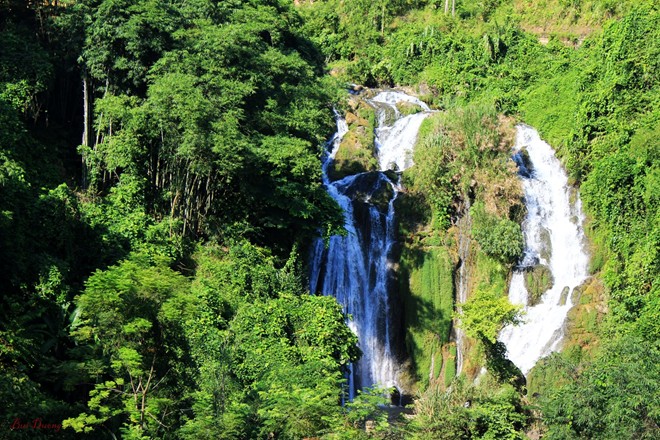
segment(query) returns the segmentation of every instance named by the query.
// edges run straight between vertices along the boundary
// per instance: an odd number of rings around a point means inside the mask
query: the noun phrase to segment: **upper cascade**
[[[414,104],[420,107],[424,111],[431,111],[427,104],[415,97],[406,94],[402,92],[394,91],[383,91],[370,100],[374,102],[378,102],[390,105],[396,108],[397,103],[405,102]]]
[[[561,348],[567,314],[574,304],[576,289],[588,278],[588,256],[584,247],[585,240],[582,226],[584,219],[579,195],[568,184],[568,178],[552,148],[542,140],[536,130],[526,125],[518,125],[514,150],[522,178],[527,215],[523,225],[525,244],[524,257],[513,274],[510,285],[509,298],[512,303],[524,305],[523,325],[504,327],[498,339],[506,345],[509,359],[526,375],[539,359]],[[525,281],[526,275],[540,267],[549,269],[552,279],[552,286],[545,291],[535,305],[530,303],[530,290]]]
[[[333,110],[334,112],[337,130],[328,142],[329,149],[325,151],[325,157],[323,157],[322,168],[322,173],[324,184],[329,185],[328,168],[334,159],[340,146],[342,140],[344,136],[348,131],[348,125],[344,117],[337,112],[337,110]]]
[[[396,171],[402,171],[413,165],[412,156],[413,150],[421,124],[430,113],[430,107],[417,98],[395,91],[383,91],[369,101],[377,107],[378,125],[376,132],[376,146],[380,170],[384,171],[392,169]],[[409,104],[405,108],[416,112],[403,117],[400,110],[402,103]]]

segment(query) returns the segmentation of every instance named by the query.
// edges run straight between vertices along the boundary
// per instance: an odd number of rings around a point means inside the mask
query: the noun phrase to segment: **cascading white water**
[[[424,119],[428,116],[430,109],[427,105],[418,99],[400,92],[382,92],[372,99],[372,103],[383,104],[378,114],[378,126],[376,130],[376,146],[378,153],[379,166],[381,170],[393,169],[402,171],[412,166],[412,153],[419,129]],[[396,102],[405,102],[419,106],[424,111],[402,118],[396,106]],[[387,124],[392,113],[395,121],[393,125]]]
[[[387,387],[397,386],[397,367],[392,345],[389,285],[392,274],[392,252],[396,237],[394,203],[399,190],[397,182],[392,182],[383,172],[359,173],[331,183],[325,172],[333,158],[347,129],[345,121],[337,116],[338,133],[331,142],[332,149],[323,166],[325,183],[329,193],[343,209],[347,236],[331,236],[327,248],[322,240],[318,240],[314,247],[311,258],[310,291],[329,295],[334,295],[350,317],[348,325],[357,334],[359,345],[363,353],[362,357],[351,369],[349,376],[349,397],[353,398],[355,390],[375,384]],[[428,107],[414,98],[398,92],[382,92],[369,102],[376,110],[379,122],[376,131],[376,147],[381,170],[386,171],[394,163],[400,172],[411,165],[411,154],[421,122],[428,114]],[[402,118],[396,107],[398,101],[412,102],[422,107],[422,112]],[[387,204],[383,203],[383,195],[387,195]]]
[[[404,102],[414,104],[420,107],[423,111],[427,112],[431,111],[428,105],[419,99],[401,92],[393,91],[387,91],[379,93],[379,94],[370,100],[373,102],[378,102],[386,104],[392,107],[398,113],[396,106],[397,102],[398,103]]]
[[[456,289],[456,304],[462,304],[467,301],[468,281],[468,261],[470,250],[470,239],[466,231],[471,231],[471,219],[468,214],[459,220],[459,232],[458,249],[460,264]],[[453,331],[452,338],[456,344],[456,374],[458,375],[462,372],[464,361],[464,350],[465,334],[459,322],[455,321],[451,331]],[[469,213],[469,200],[465,211]],[[462,312],[459,305],[458,312]]]
[[[525,148],[532,169],[528,170],[519,159],[520,173],[523,180],[524,196],[528,213],[523,226],[525,248],[523,260],[512,276],[508,297],[512,303],[525,305],[524,323],[518,326],[508,326],[500,332],[499,340],[506,345],[509,359],[526,375],[539,359],[559,349],[568,312],[572,306],[572,291],[587,278],[588,257],[584,248],[583,217],[579,195],[572,201],[567,176],[551,147],[540,138],[536,130],[529,126],[518,125],[514,152],[518,154]],[[538,264],[546,265],[550,270],[554,280],[553,286],[543,294],[539,303],[534,306],[528,306],[528,294],[524,280],[524,272]]]

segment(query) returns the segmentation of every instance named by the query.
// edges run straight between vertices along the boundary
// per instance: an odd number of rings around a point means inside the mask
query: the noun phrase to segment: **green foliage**
[[[359,355],[356,337],[347,326],[340,305],[331,297],[310,296],[303,291],[295,251],[281,270],[274,267],[274,260],[267,251],[242,242],[225,251],[211,247],[200,249],[195,259],[198,265],[193,283],[170,269],[162,258],[136,255],[105,271],[98,271],[87,281],[85,291],[78,300],[79,313],[72,333],[81,344],[87,342],[92,350],[85,355],[83,371],[97,378],[84,413],[65,421],[65,426],[80,432],[98,432],[99,424],[128,438],[161,437],[183,425],[181,432],[185,438],[222,438],[267,437],[272,431],[282,438],[298,438],[317,434],[321,430],[330,428],[340,415],[342,374]],[[178,408],[192,400],[193,413],[182,419]]]
[[[659,249],[657,218],[660,207],[656,199],[647,197],[656,185],[658,164],[656,160],[651,160],[640,157],[633,159],[624,152],[599,160],[584,186],[585,200],[589,207],[597,214],[603,229],[611,233],[611,241],[607,244],[614,253],[611,260],[606,266],[606,279],[612,291],[612,298],[618,300],[615,311],[627,320],[636,318],[643,308],[646,292],[652,295],[652,287],[660,269],[656,263]]]
[[[469,383],[465,376],[459,376],[446,391],[438,387],[431,387],[415,402],[416,417],[410,424],[411,439],[453,439],[525,439],[522,430],[526,423],[527,419],[519,394],[509,385],[500,386],[494,383],[490,377],[484,376],[478,386]]]
[[[113,90],[123,92],[143,90],[146,82],[145,74],[162,53],[171,47],[173,31],[182,24],[180,16],[170,4],[162,5],[154,1],[143,2],[90,0],[82,3],[87,15],[88,24],[85,29],[86,39],[82,57],[90,75],[98,82],[99,86],[111,86]]]
[[[105,271],[98,271],[87,280],[85,292],[78,298],[79,316],[72,335],[82,342],[90,341],[96,355],[87,360],[87,368],[99,369],[98,358],[104,364],[96,374],[113,378],[97,381],[87,404],[89,412],[64,421],[64,427],[70,427],[79,432],[90,432],[95,426],[109,422],[114,425],[121,423],[121,433],[128,438],[141,438],[155,435],[170,423],[173,413],[167,409],[175,403],[176,390],[163,385],[170,383],[185,384],[185,379],[177,374],[183,372],[179,364],[185,356],[180,350],[181,324],[191,317],[195,306],[194,298],[190,296],[188,280],[170,269],[162,259],[152,262],[145,256],[136,255]]]
[[[385,39],[386,32],[390,27],[396,15],[421,5],[424,1],[380,0],[375,1],[357,0],[340,1],[336,0],[319,2],[310,2],[298,8],[305,19],[305,34],[311,36],[312,41],[319,45],[327,61],[350,60],[346,66],[345,78],[366,85],[386,84],[391,81],[387,59],[383,59],[381,47]]]
[[[461,305],[462,311],[460,316],[461,322],[466,334],[476,339],[495,343],[500,330],[505,326],[511,324],[515,325],[520,322],[520,306],[515,306],[510,304],[507,297],[491,290],[477,290],[467,302]]]
[[[302,296],[285,296],[262,303],[258,302],[240,308],[232,322],[230,329],[235,336],[235,345],[234,359],[238,379],[248,383],[260,380],[272,368],[283,365],[295,365],[298,361],[309,362],[328,363],[326,368],[335,367],[347,368],[349,362],[358,356],[356,337],[344,323],[341,308],[332,297]]]
[[[522,232],[520,225],[506,218],[502,219],[485,212],[484,204],[478,202],[473,205],[470,211],[471,216],[473,220],[472,229],[472,233],[475,239],[486,254],[504,263],[513,264],[521,257],[524,246]]]
[[[296,31],[300,19],[287,5],[266,3],[224,5],[207,18],[176,3],[163,8],[149,2],[138,5],[102,1],[90,16],[84,61],[92,80],[106,86],[95,94],[95,144],[81,148],[92,188],[103,192],[124,182],[137,182],[144,214],[160,219],[166,217],[181,221],[182,233],[187,236],[217,236],[223,239],[239,234],[287,253],[296,235],[314,237],[319,229],[335,232],[342,224],[340,212],[321,186],[320,147],[330,130],[331,120],[328,106],[334,84],[319,78],[320,68],[313,50]]]
[[[539,361],[527,375],[527,384],[528,396],[533,396],[535,400],[544,398],[548,393],[552,393],[557,389],[567,385],[572,382],[577,378],[580,367],[580,363],[587,361],[583,357],[585,353],[580,347],[568,349],[561,352],[553,353]]]
[[[6,435],[18,438],[47,438],[49,433],[31,429],[9,431],[9,425],[17,418],[27,425],[38,417],[45,423],[58,423],[73,415],[69,371],[63,364],[69,345],[68,328],[73,317],[73,298],[86,276],[101,263],[96,232],[83,221],[77,195],[63,181],[69,177],[65,175],[66,131],[57,126],[60,115],[50,110],[60,107],[50,101],[57,65],[50,42],[45,34],[52,12],[42,4],[19,2],[4,2],[0,7],[0,134],[0,264],[3,268],[0,277],[0,364],[3,370],[0,379],[0,399],[8,422]],[[51,132],[43,125],[52,122]],[[65,87],[62,77],[57,87]]]
[[[10,20],[3,20],[0,24],[0,44],[3,48],[0,58],[0,101],[10,104],[14,108],[27,116],[36,120],[39,116],[41,104],[36,96],[48,87],[52,74],[52,65],[49,59],[49,55],[39,41],[30,32],[28,27]]]
[[[442,128],[438,117],[432,115],[424,120],[421,127],[413,157],[415,164],[414,170],[403,175],[412,180],[413,188],[422,189],[424,195],[433,212],[433,217],[437,219],[441,227],[445,228],[449,226],[450,217],[455,209],[453,205],[457,195],[457,188],[453,180],[451,150],[451,145],[448,138],[441,133]]]
[[[638,1],[632,0],[547,0],[542,3],[535,2],[531,0],[517,0],[513,2],[513,11],[518,15],[525,28],[538,32],[543,28],[543,35],[558,36],[568,44],[576,44],[579,40],[597,31],[609,20],[613,17],[619,17],[629,10],[631,6],[639,5],[643,0]]]
[[[419,192],[429,205],[441,228],[449,227],[451,218],[461,214],[461,209],[469,206],[475,194],[501,215],[509,217],[512,206],[520,203],[520,186],[514,175],[514,171],[508,152],[511,146],[509,122],[499,119],[493,105],[478,102],[462,107],[454,107],[445,112],[430,116],[422,124],[414,154],[415,165],[403,176],[411,182],[413,191]],[[508,236],[513,234],[512,226],[502,220],[499,232]],[[498,249],[498,251],[510,252],[514,249]]]
[[[613,439],[630,438],[649,439],[657,437],[660,432],[658,426],[660,402],[658,400],[658,369],[660,353],[656,342],[651,344],[636,337],[627,336],[613,340],[588,368],[580,372],[574,380],[551,390],[540,398],[548,430],[546,437],[550,439],[591,438]]]
[[[285,385],[276,381],[259,393],[262,403],[257,415],[264,421],[261,430],[261,437],[265,438],[273,432],[280,438],[293,440],[315,435],[321,429],[327,429],[333,417],[338,417],[339,409],[337,405],[337,391],[340,380],[338,374],[319,377],[317,384],[308,384],[302,386],[292,381],[297,379],[304,383],[310,378],[306,376],[309,371],[290,371],[278,370],[277,375],[286,375],[292,382]]]
[[[340,413],[342,375],[348,365],[359,356],[356,337],[345,324],[345,316],[334,298],[310,296],[303,290],[295,250],[283,268],[275,268],[275,259],[266,251],[242,241],[225,250],[210,246],[200,249],[195,258],[198,264],[192,290],[200,305],[195,319],[187,322],[185,330],[198,371],[195,375],[197,385],[193,400],[194,417],[188,420],[182,430],[186,438],[263,438],[274,432],[279,438],[298,438],[315,435],[330,428]]]

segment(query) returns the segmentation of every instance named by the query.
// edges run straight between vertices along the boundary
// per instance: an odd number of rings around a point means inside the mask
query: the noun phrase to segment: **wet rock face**
[[[525,284],[528,294],[528,305],[533,306],[538,304],[543,294],[554,286],[554,279],[552,273],[548,267],[544,265],[537,265],[533,267],[525,269]]]
[[[407,116],[409,115],[418,113],[424,110],[418,105],[414,103],[402,101],[396,104],[397,111],[403,116]]]
[[[512,156],[512,158],[518,167],[518,172],[520,176],[526,178],[530,178],[534,170],[529,154],[526,148],[523,147]]]
[[[384,225],[390,208],[389,204],[394,196],[394,190],[387,177],[382,172],[369,172],[346,178],[347,183],[346,186],[342,186],[342,181],[338,182],[338,186],[344,195],[351,199],[354,224],[358,225],[362,232],[366,247],[370,247],[373,235],[382,235],[383,231],[375,231],[371,228]],[[374,223],[376,217],[380,220]]]
[[[342,182],[338,182],[337,186],[341,189],[342,193],[350,198],[354,204],[359,203],[372,205],[377,207],[379,211],[385,213],[387,212],[389,203],[394,195],[394,191],[389,180],[384,173],[378,172],[366,172],[347,180],[346,186],[342,185]]]

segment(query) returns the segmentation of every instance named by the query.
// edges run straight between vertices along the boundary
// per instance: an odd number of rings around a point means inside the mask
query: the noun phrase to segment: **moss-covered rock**
[[[569,287],[567,286],[565,286],[562,290],[559,301],[559,305],[562,306],[566,305],[568,299],[569,291]]]
[[[583,294],[588,287],[590,282],[590,279],[589,279],[573,289],[570,296],[572,305],[576,305],[580,304]]]
[[[359,118],[356,114],[349,111],[349,112],[346,113],[345,118],[346,123],[350,126],[356,123],[359,119]]]
[[[524,276],[525,286],[528,293],[528,304],[532,306],[538,304],[543,294],[553,286],[554,280],[550,269],[544,265],[538,265],[530,269],[526,270]]]
[[[541,227],[539,232],[541,244],[540,257],[546,261],[550,261],[552,253],[552,245],[550,233],[546,228]]]
[[[399,113],[403,116],[407,116],[421,112],[423,109],[418,105],[414,103],[405,101],[400,101],[396,103],[396,107]]]
[[[397,113],[394,108],[387,104],[379,102],[372,102],[372,105],[374,105],[376,114],[377,114],[377,119],[380,125],[385,126],[392,126],[396,121],[398,117]]]
[[[597,277],[589,277],[582,285],[575,288],[571,296],[574,307],[569,311],[567,319],[567,337],[563,344],[564,351],[575,347],[589,351],[592,351],[599,343],[598,330],[599,326],[607,312],[607,299],[606,290],[602,281]]]
[[[349,105],[350,111],[345,115],[349,130],[344,136],[336,153],[333,164],[328,168],[328,176],[332,182],[341,179],[347,176],[369,171],[374,171],[378,169],[378,161],[375,155],[374,135],[375,121],[374,109],[361,100],[350,100]]]
[[[455,362],[455,358],[443,355],[443,346],[449,342],[453,309],[454,309],[453,270],[454,264],[446,247],[436,247],[412,248],[408,245],[404,248],[399,279],[403,305],[403,314],[406,325],[405,343],[407,352],[411,357],[411,368],[419,381],[422,389],[426,388],[431,380],[442,379],[442,363]],[[445,366],[445,373],[450,374],[452,367]]]

